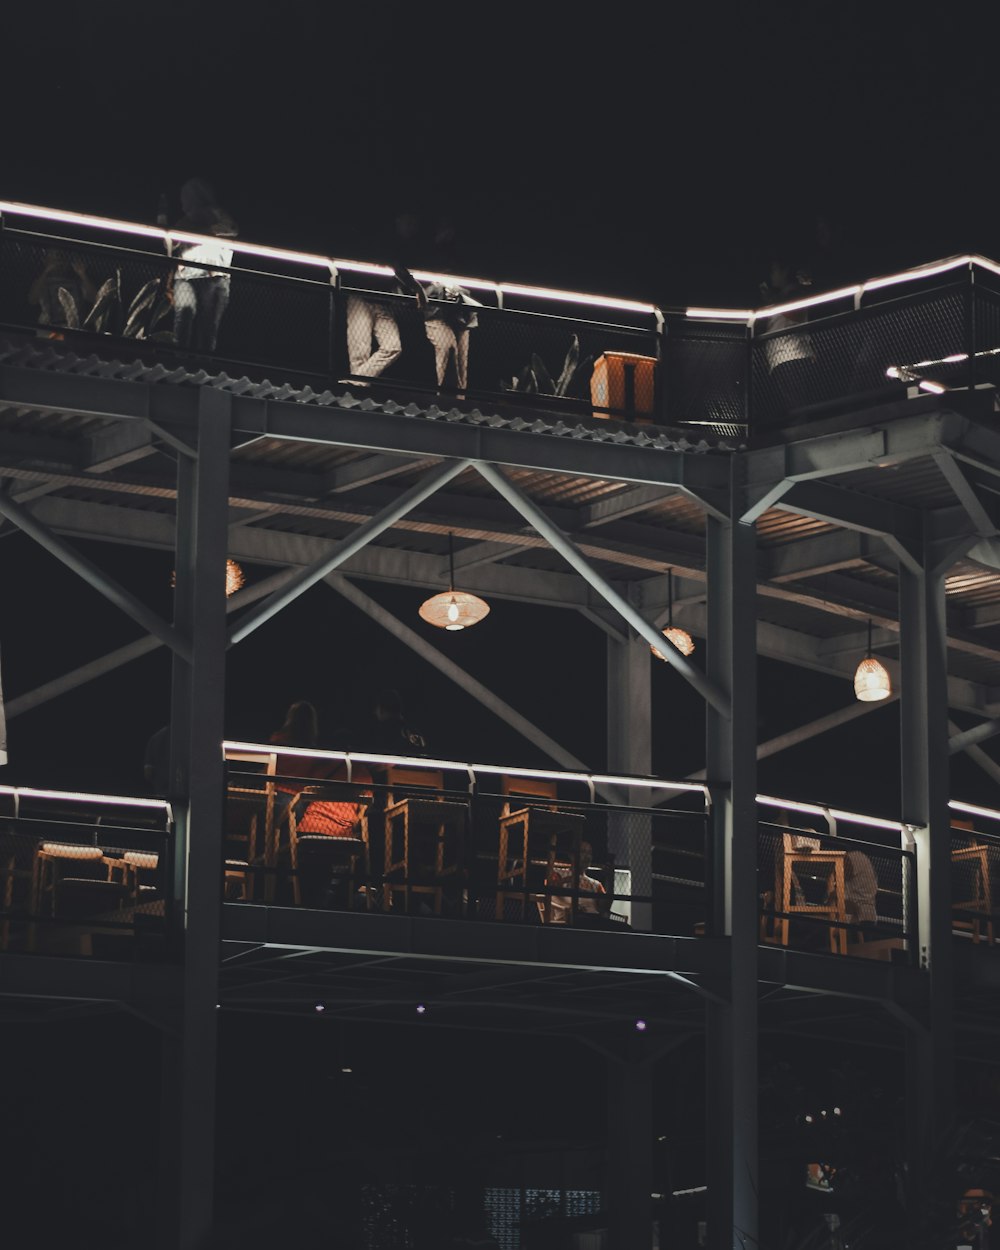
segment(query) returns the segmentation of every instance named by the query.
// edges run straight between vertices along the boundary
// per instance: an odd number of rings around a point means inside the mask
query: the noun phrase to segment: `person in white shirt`
[[[607,911],[607,900],[599,897],[607,894],[604,885],[586,872],[592,862],[592,847],[587,841],[580,843],[579,864],[579,878],[576,888],[581,892],[576,903],[578,915],[604,915]],[[571,895],[553,895],[551,899],[549,924],[570,924],[573,901]],[[571,865],[555,864],[548,884],[572,888],[574,871]]]
[[[204,179],[194,178],[185,183],[181,190],[182,217],[175,226],[175,230],[216,237],[200,243],[181,244],[176,254],[183,263],[178,265],[173,282],[174,338],[180,348],[209,353],[215,351],[220,324],[229,300],[230,276],[229,270],[234,250],[224,241],[237,236],[236,222],[216,201],[214,191]]]

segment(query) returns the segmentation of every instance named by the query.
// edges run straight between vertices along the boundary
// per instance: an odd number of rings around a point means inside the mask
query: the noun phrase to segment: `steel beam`
[[[726,692],[732,713],[725,717],[714,704],[706,709],[706,772],[712,803],[710,842],[710,933],[728,938],[729,972],[723,1001],[706,1002],[708,1187],[711,1197],[708,1250],[732,1250],[733,1245],[757,1245],[757,1036],[758,932],[756,788],[756,618],[755,533],[752,525],[706,519],[708,582],[707,673]],[[734,462],[731,517],[746,513],[746,497]]]
[[[890,698],[878,703],[865,703],[855,702],[758,745],[756,751],[756,758],[758,762],[810,740],[815,737],[853,721],[862,716],[896,702],[899,696],[897,691]],[[701,769],[687,776],[687,780],[698,781],[706,779],[706,769]]]
[[[641,616],[632,605],[593,569],[573,542],[546,517],[543,511],[493,465],[477,462],[474,467],[546,540],[610,605],[649,645],[654,646],[663,641],[660,633]],[[724,715],[728,715],[728,698],[711,680],[707,679],[673,648],[669,648],[668,660],[705,699]]]
[[[183,656],[190,654],[187,640],[149,608],[90,561],[67,545],[7,495],[0,491],[0,513],[41,546],[86,581],[96,590],[175,652]]]
[[[162,640],[152,635],[146,635],[10,700],[7,705],[7,719],[12,719],[113,671],[131,661],[151,653],[164,645]],[[243,588],[227,600],[226,611],[231,613],[249,605],[280,587],[292,576],[291,571],[284,571],[270,576]]]
[[[238,622],[229,633],[230,645],[238,643],[284,608],[292,601],[349,559],[380,534],[391,527],[409,512],[441,487],[464,471],[469,466],[463,461],[453,461],[445,464],[422,479],[338,545],[334,551],[298,573],[280,590]]]
[[[324,580],[343,597],[456,684],[488,710],[509,725],[561,767],[571,770],[587,771],[587,765],[536,726],[507,703],[429,643],[342,575],[331,573]]]

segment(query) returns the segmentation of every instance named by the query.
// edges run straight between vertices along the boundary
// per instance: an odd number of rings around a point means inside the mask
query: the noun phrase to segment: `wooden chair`
[[[334,876],[341,878],[347,888],[347,909],[352,910],[358,885],[368,882],[370,875],[369,839],[367,811],[372,795],[352,793],[348,800],[332,794],[328,788],[316,786],[307,788],[296,795],[286,812],[289,854],[292,872],[293,899],[296,906],[303,906],[303,883],[319,884],[325,897],[310,899],[306,905],[324,905],[326,891]],[[322,830],[338,824],[338,817],[345,820],[354,817],[349,834]],[[308,884],[305,893],[311,892]]]
[[[988,846],[974,835],[972,822],[952,820],[951,827],[969,834],[962,846],[952,844],[951,863],[963,869],[961,884],[953,882],[953,930],[969,930],[974,944],[978,944],[985,929],[987,944],[993,946],[995,937]]]
[[[502,790],[505,800],[499,822],[496,910],[497,919],[505,919],[507,899],[520,906],[520,920],[524,919],[529,906],[537,906],[543,923],[550,923],[552,916],[551,893],[542,888],[547,880],[554,879],[556,865],[579,871],[580,846],[586,823],[585,816],[560,810],[556,802],[556,781],[529,777],[503,777]],[[571,924],[577,909],[572,907],[569,919]]]
[[[35,853],[32,899],[32,923],[29,933],[29,950],[36,947],[36,919],[50,920],[68,928],[79,940],[80,953],[91,954],[90,942],[96,924],[113,919],[115,914],[135,902],[130,883],[114,875],[121,857],[109,858],[101,847],[68,843],[42,842]]]
[[[446,800],[442,794],[444,779],[440,770],[408,766],[391,766],[387,771],[384,816],[384,861],[383,906],[388,911],[393,905],[394,896],[403,895],[403,910],[409,914],[413,894],[430,895],[436,916],[442,913],[445,891],[460,892],[464,869],[469,809],[468,803]],[[436,794],[419,793],[428,790],[440,792]]]
[[[782,946],[788,945],[790,919],[797,915],[829,920],[829,937],[831,953],[847,954],[847,943],[844,863],[846,852],[822,846],[818,848],[800,845],[803,840],[800,836],[786,831],[776,858],[775,898],[780,901],[775,920],[774,932]],[[827,900],[823,903],[812,903],[796,900],[798,882],[796,876],[797,866],[825,869],[827,885]]]
[[[260,788],[240,787],[230,785],[227,790],[224,835],[224,898],[228,901],[252,901],[254,893],[254,877],[258,862],[258,844],[260,828],[266,822],[268,809],[273,805],[273,795],[269,794],[266,785]]]

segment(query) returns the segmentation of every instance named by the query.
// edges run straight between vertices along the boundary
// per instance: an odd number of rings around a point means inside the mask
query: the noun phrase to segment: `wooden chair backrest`
[[[412,788],[442,791],[444,787],[444,780],[442,771],[438,769],[425,768],[402,765],[393,765],[388,768],[386,773],[387,799],[389,803],[396,801],[395,788],[404,790]]]
[[[501,794],[505,796],[502,814],[507,815],[513,810],[518,810],[523,804],[512,803],[510,799],[543,799],[548,801],[548,805],[554,808],[557,795],[557,784],[554,779],[516,776],[511,777],[504,775],[501,780]]]

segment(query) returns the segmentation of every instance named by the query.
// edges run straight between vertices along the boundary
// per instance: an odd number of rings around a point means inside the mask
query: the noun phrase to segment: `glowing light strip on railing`
[[[856,296],[861,292],[862,288],[860,284],[850,286],[784,303],[766,306],[754,312],[755,319],[759,320],[820,305],[825,303]]]
[[[956,800],[951,800],[948,805],[951,809],[973,815],[983,816],[988,819],[996,820],[1000,821],[1000,811],[971,804]]]
[[[86,803],[100,803],[126,807],[149,808],[167,811],[171,811],[171,804],[165,800],[141,797],[108,795],[85,792],[75,792],[7,786],[3,784],[0,788],[0,793],[21,797],[78,801]]]
[[[763,806],[786,809],[820,816],[824,818],[831,817],[835,820],[864,825],[870,827],[900,832],[904,827],[902,821],[894,821],[830,807],[761,795],[757,795],[757,803]]]
[[[967,254],[782,304],[768,306],[755,310],[689,307],[684,314],[693,319],[753,321],[807,308],[934,275],[974,263],[1000,276],[1000,265],[979,254]],[[640,301],[541,287],[440,274],[429,271],[414,271],[421,281],[440,281],[497,293],[560,301],[594,307],[659,316],[660,311],[657,305]],[[0,200],[0,212],[121,233],[158,240],[218,244],[219,236],[206,236],[66,210],[54,209],[12,201]],[[231,239],[224,242],[238,253],[314,266],[328,270],[341,270],[377,276],[392,276],[391,267],[367,262],[344,260]]]
[[[893,274],[868,280],[861,284],[862,293],[912,281],[946,272],[975,262],[976,258],[971,255],[964,255]]]
[[[556,289],[507,283],[501,283],[497,285],[502,294],[548,299],[577,304],[655,315],[658,310],[656,305],[622,298],[600,296]]]
[[[578,781],[587,784],[591,783],[628,785],[640,788],[708,793],[703,783],[676,782],[616,775],[544,770],[513,766],[472,763],[450,760],[429,759],[422,757],[331,751],[286,746],[282,744],[261,744],[226,740],[223,744],[224,753],[238,753],[264,756],[277,755],[335,759],[345,761],[384,764],[398,764],[466,772],[513,776],[550,780]]]
[[[726,320],[748,322],[754,315],[754,310],[744,309],[697,307],[687,307],[684,311],[685,317],[693,319]]]

